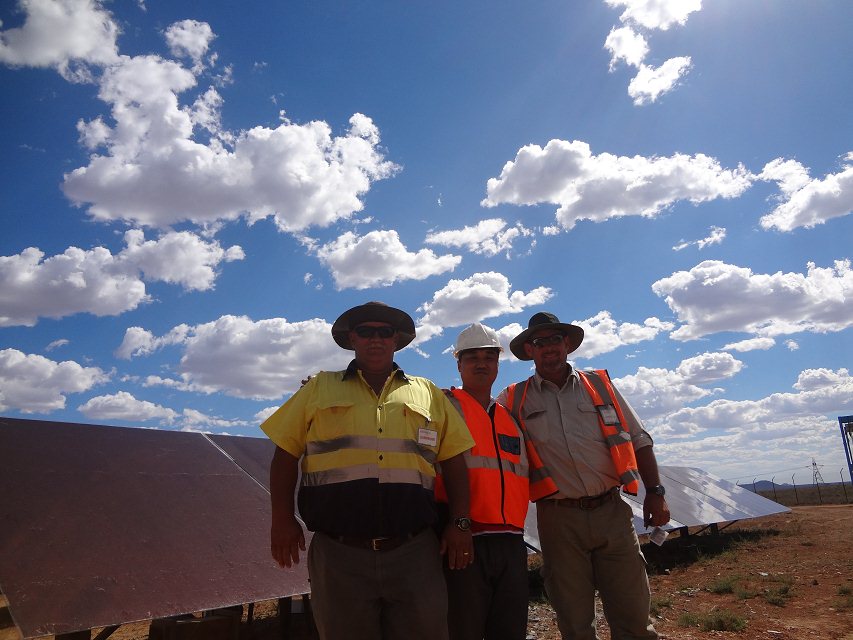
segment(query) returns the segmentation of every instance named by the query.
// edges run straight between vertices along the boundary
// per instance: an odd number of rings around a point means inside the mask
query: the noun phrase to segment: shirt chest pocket
[[[427,449],[432,452],[437,452],[439,443],[439,435],[437,427],[431,418],[431,412],[426,408],[420,405],[406,402],[402,406],[402,411],[407,437],[414,442],[419,450]]]
[[[530,409],[524,408],[520,416],[531,439],[535,442],[548,442],[551,438],[548,418],[546,410],[532,407]]]
[[[314,418],[309,427],[309,439],[317,441],[326,441],[345,436],[356,435],[356,410],[353,403],[332,400],[318,407]]]

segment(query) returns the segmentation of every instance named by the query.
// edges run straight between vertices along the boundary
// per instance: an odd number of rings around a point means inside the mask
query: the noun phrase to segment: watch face
[[[665,491],[665,487],[661,485],[660,485],[653,487],[650,489],[651,493],[652,493],[663,496],[666,492]]]
[[[460,517],[455,520],[454,523],[457,528],[462,531],[468,531],[471,526],[471,522],[469,518],[465,517]]]

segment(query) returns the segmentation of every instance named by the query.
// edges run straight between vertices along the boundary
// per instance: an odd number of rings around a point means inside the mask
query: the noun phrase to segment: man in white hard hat
[[[463,387],[450,389],[451,401],[463,416],[476,445],[464,454],[469,474],[471,517],[470,525],[474,538],[474,563],[463,570],[445,570],[448,590],[448,621],[451,640],[523,640],[526,636],[528,606],[527,555],[523,534],[529,500],[528,459],[522,434],[508,410],[491,398],[491,388],[497,376],[499,355],[503,350],[495,330],[476,322],[459,333],[454,352]],[[439,503],[447,500],[440,476],[435,487]]]

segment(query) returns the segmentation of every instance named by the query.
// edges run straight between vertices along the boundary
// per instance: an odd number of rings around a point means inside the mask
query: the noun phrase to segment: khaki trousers
[[[308,567],[311,586],[311,604],[320,640],[448,640],[447,598],[438,541],[433,529],[428,529],[397,548],[386,551],[375,551],[347,546],[319,532],[314,534],[308,553]]]
[[[545,499],[537,503],[538,530],[542,547],[545,588],[557,615],[559,629],[564,639],[579,640],[596,640],[594,604],[595,590],[599,592],[613,640],[658,639],[649,617],[650,595],[645,563],[633,525],[631,507],[621,499],[612,500],[593,510],[586,510],[560,505],[558,501]]]

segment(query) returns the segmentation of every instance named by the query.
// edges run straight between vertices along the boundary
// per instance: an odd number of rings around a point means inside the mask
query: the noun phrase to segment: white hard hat
[[[459,334],[456,343],[453,356],[458,357],[460,352],[471,349],[488,348],[492,348],[497,349],[502,352],[503,348],[500,343],[497,333],[493,329],[480,323],[473,323]]]

